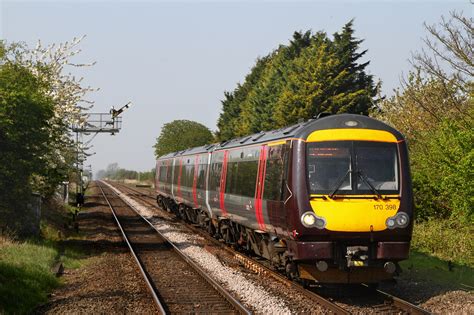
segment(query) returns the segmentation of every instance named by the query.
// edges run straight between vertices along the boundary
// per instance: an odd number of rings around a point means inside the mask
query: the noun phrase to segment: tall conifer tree
[[[281,46],[264,58],[259,59],[243,84],[238,86],[232,93],[226,93],[222,112],[218,122],[218,136],[221,140],[285,126],[296,122],[300,119],[309,119],[321,112],[368,114],[369,109],[379,101],[376,97],[378,86],[374,84],[373,76],[364,72],[370,61],[360,62],[368,50],[359,51],[362,41],[354,37],[353,21],[351,19],[339,33],[335,33],[332,41],[324,32],[295,32],[289,44]]]

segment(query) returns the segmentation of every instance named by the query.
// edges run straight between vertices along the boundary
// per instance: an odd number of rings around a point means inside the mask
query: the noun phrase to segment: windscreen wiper
[[[373,193],[375,193],[379,199],[383,199],[383,198],[381,194],[370,182],[367,177],[362,171],[358,170],[357,173],[358,176],[369,186]]]
[[[335,194],[340,188],[341,186],[344,182],[348,174],[354,172],[349,168],[342,178],[339,181],[335,187],[335,188],[331,194],[330,193],[329,198],[333,199],[333,198]]]

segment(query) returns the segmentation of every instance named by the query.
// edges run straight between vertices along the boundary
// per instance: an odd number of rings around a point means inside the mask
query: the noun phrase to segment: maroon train
[[[285,128],[256,134],[215,144],[192,148],[160,157],[157,161],[156,174],[157,201],[159,205],[185,219],[206,228],[211,234],[239,247],[264,257],[285,270],[290,277],[326,283],[375,283],[390,278],[399,270],[398,262],[408,257],[412,229],[413,201],[406,143],[402,135],[391,127],[377,120],[362,115],[340,114],[312,120]]]

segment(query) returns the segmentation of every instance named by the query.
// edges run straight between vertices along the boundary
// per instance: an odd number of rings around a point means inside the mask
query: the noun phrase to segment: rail
[[[156,291],[157,291],[152,282],[149,275],[145,270],[143,265],[132,246],[120,222],[112,205],[111,205],[102,188],[99,184],[98,186],[102,195],[107,203],[117,224],[119,228],[123,238],[125,241],[133,257],[136,262],[149,290],[153,300],[158,309],[161,314],[166,314],[166,312],[161,301],[160,300]]]
[[[251,314],[250,310],[241,303],[235,298],[217,282],[209,276],[206,272],[187,256],[174,244],[158,230],[156,228],[151,222],[140,214],[128,201],[121,198],[114,192],[117,196],[124,203],[151,228],[163,239],[170,245],[174,252],[196,272],[220,295],[229,303],[233,306],[236,311],[242,314]],[[147,282],[149,289],[155,291],[153,299],[157,304],[157,300],[161,305],[161,309],[164,311],[163,303],[159,299],[152,281],[148,278]],[[142,266],[140,269],[143,275],[147,277],[147,273]],[[134,254],[135,259],[139,265],[141,260]],[[105,198],[106,198],[101,186],[99,186]],[[107,200],[109,207],[113,208]],[[118,218],[116,218],[116,219],[118,223]],[[129,244],[128,240],[126,244]]]

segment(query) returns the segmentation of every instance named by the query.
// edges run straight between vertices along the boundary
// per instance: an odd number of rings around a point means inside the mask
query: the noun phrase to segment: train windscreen
[[[325,142],[315,142],[307,144],[307,172],[310,194],[385,194],[398,193],[399,187],[399,176],[398,167],[397,148],[394,143],[371,142],[365,141],[329,141]]]

